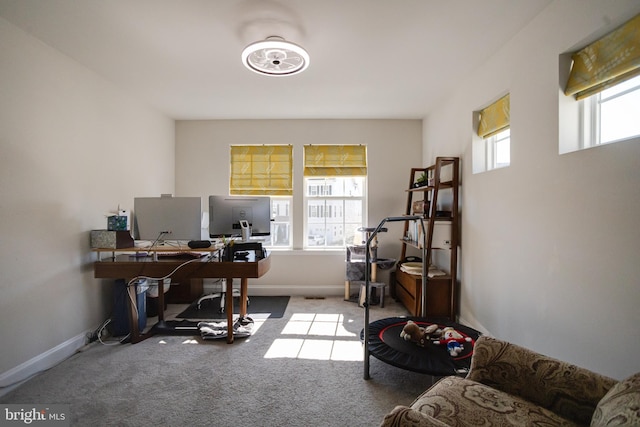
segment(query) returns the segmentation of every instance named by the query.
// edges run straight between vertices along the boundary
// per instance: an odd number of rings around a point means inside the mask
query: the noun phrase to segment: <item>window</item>
[[[567,97],[560,100],[560,154],[599,145],[622,141],[640,136],[640,124],[637,118],[640,107],[640,49],[637,48],[640,42],[640,13],[616,29],[578,51],[571,54],[571,60],[567,62],[561,54],[561,63],[568,63],[567,81],[564,92]],[[573,96],[577,102],[568,97]]]
[[[275,196],[271,196],[272,219],[271,228],[271,235],[264,244],[267,246],[283,249],[292,247],[292,197]]]
[[[581,148],[586,148],[602,144],[617,142],[640,136],[640,121],[637,114],[640,110],[640,76],[623,82],[601,92],[586,98],[580,101],[581,117]]]
[[[342,248],[350,244],[359,243],[360,234],[357,230],[366,224],[367,166],[365,145],[309,145],[304,147],[304,194],[300,194],[304,203],[304,212],[297,216],[303,219],[304,238],[299,239],[305,249]],[[293,150],[290,145],[231,145],[231,157],[230,195],[270,195],[272,214],[271,235],[263,244],[272,248],[283,249],[293,248],[293,201],[292,168]]]
[[[485,148],[487,156],[486,160],[487,164],[487,170],[489,170],[509,166],[510,162],[510,129],[508,128],[500,132],[485,139]]]
[[[304,186],[305,190],[304,199],[304,229],[305,235],[304,248],[341,248],[356,242],[355,238],[361,234],[357,230],[366,224],[366,175],[367,171],[366,156],[366,146],[358,145],[310,145],[304,147]]]
[[[473,172],[475,173],[505,167],[510,165],[510,95],[507,94],[485,108],[475,113],[474,121],[477,121],[477,137],[474,135],[473,146]]]
[[[356,236],[362,235],[356,230],[364,225],[366,177],[305,177],[305,206],[306,210],[305,219],[306,239],[305,248],[318,248],[327,247],[334,248],[354,244]]]
[[[284,195],[289,196],[293,195],[292,174],[292,145],[231,145],[230,150],[230,195],[248,195],[261,196]]]
[[[291,210],[293,190],[292,179],[293,162],[292,157],[293,151],[291,145],[231,145],[230,150],[230,195],[253,195],[270,196],[272,213],[271,234],[264,243],[265,246],[283,248],[292,248],[291,226],[292,222]]]

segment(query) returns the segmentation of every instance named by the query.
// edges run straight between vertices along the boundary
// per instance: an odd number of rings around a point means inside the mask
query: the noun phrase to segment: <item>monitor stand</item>
[[[239,223],[240,223],[242,240],[244,242],[249,242],[251,238],[251,229],[248,221],[244,220],[240,220]]]

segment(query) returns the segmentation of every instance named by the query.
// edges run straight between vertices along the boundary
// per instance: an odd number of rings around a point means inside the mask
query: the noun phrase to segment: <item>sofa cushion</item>
[[[600,401],[597,406],[593,416],[591,426],[636,426],[640,425],[640,372],[639,372],[613,386]]]
[[[487,336],[481,336],[476,343],[469,373],[467,378],[529,401],[552,411],[567,419],[586,425],[591,422],[595,408],[606,392],[618,382],[613,379],[600,375],[579,367],[535,352],[523,347]]]
[[[529,402],[519,397],[511,395],[478,382],[458,377],[445,377],[415,400],[411,407],[448,425],[455,426],[474,426],[485,425],[489,426],[516,425],[539,425],[572,426],[580,425],[564,418],[551,411]]]
[[[380,427],[408,426],[415,427],[447,427],[447,424],[444,423],[429,416],[406,406],[396,406],[390,413],[386,415]]]

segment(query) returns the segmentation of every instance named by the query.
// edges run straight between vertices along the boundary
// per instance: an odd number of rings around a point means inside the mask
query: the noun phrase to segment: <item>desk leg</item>
[[[130,310],[129,314],[130,324],[130,342],[133,344],[140,342],[148,338],[154,334],[154,328],[164,326],[164,289],[163,282],[161,279],[158,283],[158,323],[147,332],[144,334],[139,330],[138,323],[139,318],[138,314],[136,286],[127,286],[127,290],[129,298],[128,303]]]
[[[240,312],[240,316],[241,318],[246,316],[247,314],[248,288],[248,278],[242,278],[241,281]]]
[[[227,316],[227,343],[232,344],[234,339],[233,334],[233,277],[227,277],[226,280],[225,308]]]
[[[128,298],[127,305],[129,308],[130,339],[130,342],[134,344],[143,340],[140,333],[138,326],[138,317],[137,298],[135,286],[129,286],[129,282],[127,281],[126,289]]]
[[[165,305],[164,300],[165,300],[164,289],[164,280],[159,280],[157,281],[158,285],[158,295],[157,302],[158,322],[163,322],[164,320],[164,309]]]

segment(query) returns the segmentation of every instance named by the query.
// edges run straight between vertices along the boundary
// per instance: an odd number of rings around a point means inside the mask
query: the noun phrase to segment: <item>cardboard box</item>
[[[134,241],[128,230],[119,231],[115,230],[92,230],[90,234],[90,242],[91,248],[98,249],[117,249],[134,247]]]

